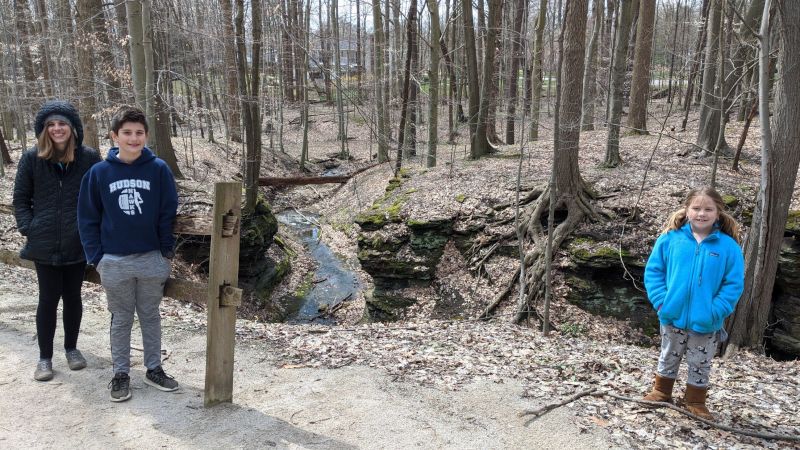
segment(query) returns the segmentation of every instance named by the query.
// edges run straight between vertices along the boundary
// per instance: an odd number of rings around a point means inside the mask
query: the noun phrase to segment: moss
[[[411,177],[410,170],[406,168],[401,168],[399,172],[400,179],[401,178],[409,178]]]
[[[464,202],[466,199],[466,195],[462,194],[458,194],[453,198],[459,203],[464,203]]]
[[[794,211],[789,211],[786,223],[786,230],[795,233],[800,233],[800,210],[796,210]]]
[[[724,204],[728,209],[735,208],[739,203],[739,202],[738,198],[732,195],[721,195]]]
[[[390,179],[385,190],[386,194],[389,194],[402,185],[402,179],[398,177],[397,177]]]
[[[310,272],[306,274],[303,280],[295,291],[293,295],[297,298],[303,298],[307,296],[311,291],[313,284],[314,272]]]

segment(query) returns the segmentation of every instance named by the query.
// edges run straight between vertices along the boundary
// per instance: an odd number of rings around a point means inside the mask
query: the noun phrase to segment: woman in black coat
[[[13,195],[14,212],[18,230],[28,239],[19,256],[35,263],[39,288],[39,300],[36,317],[36,325],[40,355],[34,374],[34,380],[45,381],[53,378],[52,357],[59,299],[63,299],[63,322],[65,338],[64,346],[68,365],[71,370],[79,370],[86,367],[86,360],[76,347],[82,315],[81,287],[86,263],[77,228],[77,201],[82,177],[92,165],[100,161],[99,152],[83,145],[83,126],[76,108],[66,101],[49,101],[42,106],[35,118],[34,129],[38,138],[37,145],[23,154],[18,166]]]

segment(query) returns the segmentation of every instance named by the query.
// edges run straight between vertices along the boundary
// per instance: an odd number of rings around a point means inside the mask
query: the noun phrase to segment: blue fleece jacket
[[[682,228],[662,234],[657,240],[646,265],[644,280],[649,299],[657,311],[661,323],[683,329],[703,333],[712,333],[721,329],[725,318],[733,312],[744,288],[744,262],[741,248],[734,239],[717,228],[699,244],[692,235],[691,226],[688,222]]]
[[[126,255],[158,250],[165,256],[173,251],[175,240],[172,231],[177,209],[177,191],[173,175],[165,162],[156,157],[146,146],[139,157],[129,165],[118,158],[119,150],[115,147],[110,150],[105,160],[93,166],[83,177],[78,202],[78,218],[79,232],[88,263],[96,265],[105,253]]]

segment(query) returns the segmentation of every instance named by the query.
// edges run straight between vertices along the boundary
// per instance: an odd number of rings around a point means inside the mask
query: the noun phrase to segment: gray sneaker
[[[172,376],[166,374],[161,366],[159,366],[155,369],[146,371],[145,383],[165,392],[169,392],[177,390],[179,386]]]
[[[52,359],[40,359],[35,370],[34,375],[34,379],[38,381],[47,381],[53,379],[54,373],[52,367]]]
[[[130,385],[130,379],[128,374],[120,372],[116,374],[109,384],[108,386],[111,390],[110,396],[112,402],[122,402],[131,398]]]
[[[87,362],[80,351],[77,349],[73,349],[66,352],[66,357],[69,368],[74,371],[82,369],[87,367]]]

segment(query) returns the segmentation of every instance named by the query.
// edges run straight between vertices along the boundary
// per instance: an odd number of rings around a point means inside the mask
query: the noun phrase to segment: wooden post
[[[225,402],[232,402],[236,308],[239,304],[242,292],[237,288],[240,245],[240,227],[242,186],[239,182],[216,183],[213,216],[209,270],[207,310],[207,344],[204,406],[208,407]]]

